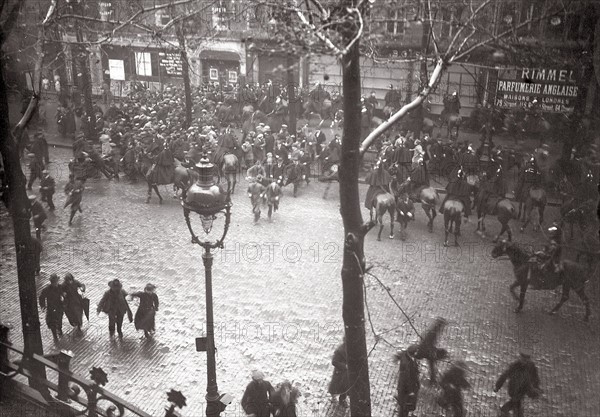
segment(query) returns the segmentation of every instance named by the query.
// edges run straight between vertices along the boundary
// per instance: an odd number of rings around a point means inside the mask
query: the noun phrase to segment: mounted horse
[[[516,218],[516,209],[510,200],[505,198],[506,192],[506,185],[504,181],[502,168],[499,167],[491,179],[485,179],[474,202],[477,213],[478,220],[476,232],[480,232],[482,236],[485,235],[485,225],[484,221],[486,215],[496,215],[502,227],[499,233],[492,241],[497,242],[500,236],[507,232],[509,243],[512,239],[512,231],[509,224],[510,220]]]
[[[541,208],[543,202],[541,197],[545,197],[545,191],[535,191],[532,196],[531,190],[539,190],[542,186],[542,176],[532,157],[524,166],[522,171],[520,172],[517,187],[515,191],[515,199],[519,202],[519,206],[517,219],[521,219],[521,214],[523,210],[523,221],[527,219],[527,200],[530,199],[529,204],[530,204],[529,208],[532,209],[535,207]],[[544,215],[540,212],[540,218]],[[526,206],[524,212],[523,209],[524,205]]]
[[[461,219],[465,209],[464,204],[458,199],[454,199],[453,197],[449,197],[443,204],[443,209],[445,233],[444,247],[448,247],[448,237],[451,232],[454,236],[455,246],[459,246],[457,239],[460,234]]]
[[[447,124],[447,137],[450,138],[452,137],[456,140],[458,137],[460,126],[462,122],[462,118],[460,114],[460,100],[456,94],[457,93],[453,93],[452,96],[446,96],[443,100],[444,108],[440,116],[440,128]],[[454,136],[451,134],[454,129],[456,130],[456,135]]]
[[[380,227],[378,233],[377,240],[381,242],[381,235],[383,228],[383,215],[387,212],[390,217],[390,233],[389,238],[394,239],[393,229],[394,231],[394,219],[396,208],[396,202],[394,196],[382,187],[372,200],[369,208],[370,218],[373,222],[373,210],[375,210],[375,218]]]
[[[153,161],[147,153],[140,153],[138,160],[140,172],[147,181],[148,187],[146,203],[150,202],[153,189],[159,199],[159,204],[162,204],[163,199],[158,189],[158,185],[164,185],[173,184],[174,191],[181,190],[184,197],[186,191],[190,184],[198,178],[198,174],[194,170],[183,167],[179,161],[173,158],[171,164],[159,164],[159,160]]]
[[[437,190],[427,184],[424,184],[415,186],[410,176],[404,182],[399,185],[395,179],[390,183],[390,189],[396,198],[397,204],[398,205],[398,199],[403,193],[407,193],[412,201],[420,203],[422,208],[428,219],[427,227],[429,232],[433,232],[433,224],[434,220],[437,215],[436,211],[436,207],[439,203],[439,196]]]
[[[575,262],[567,260],[563,261],[563,269],[557,273],[550,267],[540,266],[540,262],[535,260],[535,255],[522,248],[517,244],[503,241],[494,246],[491,254],[494,259],[504,255],[508,256],[512,263],[515,276],[515,280],[509,289],[513,297],[519,302],[515,312],[520,312],[523,308],[526,293],[529,286],[534,290],[553,290],[562,285],[562,297],[549,314],[555,314],[569,298],[570,291],[574,290],[585,306],[585,315],[584,320],[588,322],[591,311],[589,300],[585,292],[585,286],[589,279],[589,271],[581,265]],[[518,298],[514,291],[515,287],[520,287],[520,294]]]

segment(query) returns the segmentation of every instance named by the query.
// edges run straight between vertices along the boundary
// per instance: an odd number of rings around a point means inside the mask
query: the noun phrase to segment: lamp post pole
[[[231,401],[232,397],[227,394],[219,394],[217,385],[215,351],[212,282],[212,274],[213,256],[210,249],[217,248],[222,248],[230,223],[230,189],[226,193],[214,182],[214,167],[205,155],[196,166],[199,176],[198,181],[190,186],[183,196],[182,205],[184,209],[184,217],[192,238],[192,243],[199,245],[204,249],[202,257],[205,271],[206,311],[206,338],[197,338],[197,351],[207,351],[207,364],[206,417],[219,417],[221,413]],[[225,222],[221,237],[215,241],[201,240],[194,232],[190,218],[192,212],[200,216],[203,230],[208,235],[212,229],[213,222],[218,212],[224,214]]]
[[[205,272],[206,309],[207,331],[207,393],[205,398],[207,402],[206,409],[206,417],[216,417],[220,416],[219,397],[216,374],[215,347],[214,342],[214,324],[213,311],[212,288],[212,272],[213,256],[209,247],[204,245],[204,252],[202,256]]]

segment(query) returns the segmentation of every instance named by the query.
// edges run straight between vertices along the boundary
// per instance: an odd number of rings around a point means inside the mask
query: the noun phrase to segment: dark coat
[[[38,228],[42,226],[43,222],[47,219],[47,215],[40,201],[35,200],[31,205],[31,212],[35,227]]]
[[[397,396],[396,398],[401,409],[400,416],[406,415],[406,411],[413,411],[416,407],[417,396],[420,389],[419,370],[417,362],[405,350],[398,355],[399,365],[400,363],[399,370],[397,390]]]
[[[115,291],[111,289],[106,291],[103,296],[98,306],[98,312],[103,312],[108,315],[112,315],[123,316],[127,314],[131,322],[133,319],[133,315],[128,304],[126,298],[127,294],[123,289]]]
[[[48,175],[48,176],[42,178],[40,182],[40,191],[42,195],[50,195],[54,194],[55,190],[55,181],[52,177]]]
[[[258,417],[270,417],[270,405],[269,401],[274,390],[271,384],[267,381],[262,381],[252,381],[247,386],[241,401],[242,409],[248,414],[254,414]]]
[[[64,312],[63,309],[63,301],[62,290],[59,286],[47,285],[41,292],[39,298],[39,303],[42,308],[47,308],[46,313],[46,322],[49,327],[62,327],[62,320]]]
[[[156,185],[166,184],[170,184],[173,182],[174,168],[174,159],[172,154],[170,150],[166,149],[159,153],[155,164],[149,175],[149,178],[152,184],[158,184]]]
[[[328,392],[333,395],[347,393],[350,386],[348,373],[346,347],[345,344],[341,344],[335,350],[332,358],[332,362],[334,369],[331,380],[328,387]]]
[[[63,293],[64,301],[64,310],[69,322],[73,326],[81,326],[83,323],[83,298],[77,289],[85,287],[77,279],[72,282],[70,283],[64,283],[60,286]]]
[[[273,171],[272,169],[273,177],[276,179],[280,177],[280,176],[283,177],[285,170],[285,163],[284,163],[280,165],[278,164],[273,166]]]
[[[526,395],[533,398],[537,397],[540,386],[540,382],[537,369],[535,365],[531,360],[522,358],[514,362],[501,374],[496,383],[495,389],[498,390],[502,387],[508,378],[508,392],[510,397],[516,399],[523,399]]]
[[[155,314],[159,307],[159,300],[157,294],[144,292],[136,292],[131,294],[132,297],[138,297],[140,301],[138,308],[135,315],[134,322],[136,330],[155,331]]]

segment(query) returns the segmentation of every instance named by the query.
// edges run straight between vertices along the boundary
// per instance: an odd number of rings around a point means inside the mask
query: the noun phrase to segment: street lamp
[[[195,168],[199,176],[198,180],[190,186],[183,196],[182,202],[184,217],[192,238],[192,243],[205,248],[202,257],[205,270],[206,302],[207,338],[196,338],[197,351],[207,351],[207,372],[206,417],[218,417],[225,408],[231,401],[232,397],[227,394],[219,394],[217,385],[216,374],[212,290],[212,269],[213,257],[210,249],[223,248],[223,243],[229,227],[231,202],[229,187],[226,192],[215,182],[214,173],[214,164],[210,163],[205,154]],[[220,238],[214,241],[207,240],[212,229],[213,223],[219,213],[224,214],[225,220],[223,232]],[[190,217],[191,212],[199,215],[202,227],[206,235],[204,240],[198,237],[193,230]]]

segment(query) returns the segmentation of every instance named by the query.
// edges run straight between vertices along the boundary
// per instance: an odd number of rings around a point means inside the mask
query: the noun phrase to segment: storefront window
[[[148,52],[135,52],[135,56],[136,74],[142,76],[152,76],[151,54]]]
[[[209,71],[209,77],[211,81],[218,81],[219,77],[218,73],[218,69],[212,68]]]

